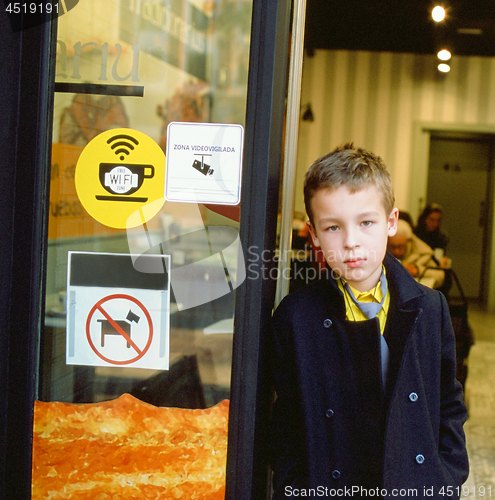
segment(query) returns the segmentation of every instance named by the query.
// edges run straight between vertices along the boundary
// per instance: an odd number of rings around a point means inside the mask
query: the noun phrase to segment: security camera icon
[[[201,159],[203,160],[194,160],[192,167],[199,171],[201,173],[206,176],[210,176],[213,174],[214,170],[208,164],[204,163],[203,158]]]

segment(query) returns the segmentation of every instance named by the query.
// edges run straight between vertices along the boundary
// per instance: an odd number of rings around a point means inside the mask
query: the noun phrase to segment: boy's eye
[[[363,221],[362,224],[364,227],[368,227],[372,225],[373,222],[371,221]]]
[[[332,225],[334,226],[329,226],[327,229],[327,231],[334,232],[338,230],[340,228],[336,225]]]

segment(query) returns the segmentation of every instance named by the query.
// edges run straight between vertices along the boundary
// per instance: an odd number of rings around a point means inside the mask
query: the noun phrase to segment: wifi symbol
[[[119,157],[122,162],[125,158],[125,155],[129,155],[131,151],[135,149],[133,143],[138,146],[139,142],[133,137],[128,135],[116,135],[107,140],[107,144],[111,144],[111,149],[116,151],[114,151],[116,155],[122,155]],[[113,142],[117,140],[119,142]],[[127,140],[130,141],[132,142],[127,142]]]

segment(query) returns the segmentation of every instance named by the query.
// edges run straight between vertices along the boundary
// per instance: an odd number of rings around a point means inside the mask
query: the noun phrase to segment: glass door
[[[9,72],[7,108],[11,133],[3,156],[2,217],[13,229],[2,247],[3,310],[7,313],[0,357],[5,383],[1,392],[2,422],[1,492],[7,498],[65,498],[224,498],[265,498],[268,487],[264,449],[271,396],[266,341],[278,277],[276,247],[284,136],[291,4],[290,0],[210,0],[65,1],[57,21],[31,24],[24,13],[17,31],[7,33]],[[217,153],[230,160],[225,163],[214,158]],[[239,158],[242,150],[242,183]]]
[[[101,2],[86,0],[58,20],[57,57],[50,195],[45,330],[41,399],[71,402],[98,402],[131,390],[138,381],[158,374],[153,371],[134,372],[124,365],[86,366],[67,364],[66,326],[69,251],[103,254],[156,254],[169,256],[171,271],[193,263],[195,286],[205,297],[182,297],[179,304],[173,292],[181,293],[182,282],[172,279],[170,293],[170,365],[185,355],[197,357],[205,404],[211,406],[229,395],[229,360],[219,354],[228,351],[232,340],[233,292],[238,257],[232,251],[239,225],[239,206],[169,201],[156,196],[152,210],[157,214],[127,228],[127,214],[148,207],[137,198],[148,183],[164,184],[164,156],[148,150],[155,142],[165,154],[167,146],[167,126],[172,122],[237,124],[244,125],[250,33],[251,2],[155,1],[121,1]],[[192,148],[213,148],[192,126],[184,144],[175,142],[174,147],[190,148],[190,157],[201,158]],[[118,172],[113,166],[121,165],[141,186],[134,197],[124,184],[112,186],[112,182],[118,183]],[[146,161],[146,153],[139,155],[139,146],[132,144],[134,136],[147,135],[148,161],[155,168],[138,172],[136,165]],[[108,155],[87,145],[103,132],[110,141]],[[218,270],[202,261],[221,250],[225,266]],[[211,298],[216,270],[225,283],[224,294]],[[98,164],[99,170],[82,170],[93,161]],[[81,186],[77,186],[76,164],[81,170]],[[77,164],[83,151],[91,157]],[[128,129],[128,138],[120,138],[122,129]],[[92,202],[85,199],[93,195],[103,199]],[[200,180],[205,175],[190,168]],[[223,320],[223,326],[213,326]]]
[[[84,0],[58,20],[44,326],[41,344],[39,395],[35,406],[32,497],[42,499],[54,494],[64,498],[224,498],[225,473],[234,323],[234,291],[246,280],[246,268],[239,238],[241,166],[246,107],[252,9],[252,1],[166,0]]]

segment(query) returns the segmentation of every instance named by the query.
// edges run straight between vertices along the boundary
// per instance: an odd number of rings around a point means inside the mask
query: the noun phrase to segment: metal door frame
[[[282,159],[291,5],[291,0],[255,1],[253,7],[245,140],[241,204],[240,236],[244,253],[255,257],[256,269],[249,265],[246,281],[236,290],[236,305],[235,309],[230,421],[228,446],[226,500],[267,498],[268,470],[265,447],[272,392],[267,369],[267,338],[276,291],[276,279],[267,278],[277,266],[274,258],[265,259],[264,255],[275,255],[277,224]]]
[[[3,382],[0,391],[0,497],[9,500],[30,499],[31,489],[33,408],[37,393],[38,362],[40,354],[40,334],[43,322],[49,192],[49,183],[56,46],[56,23],[47,23],[14,33],[3,10],[0,15],[3,103],[0,215],[5,232],[0,248],[2,330],[0,336],[0,374]],[[287,78],[291,0],[254,0],[245,138],[241,220],[241,240],[244,249],[275,250]],[[276,280],[247,280],[237,291],[234,342],[227,481],[227,499],[263,498],[266,491],[267,466],[263,446],[270,401],[270,387],[265,375],[265,340],[275,296]]]
[[[42,318],[47,231],[49,171],[52,135],[52,118],[55,61],[54,31],[56,24],[48,22],[13,32],[4,9],[0,14],[2,69],[2,134],[0,215],[4,229],[0,253],[2,322],[0,337],[0,361],[2,382],[0,392],[1,418],[0,443],[0,497],[8,500],[30,498],[31,488],[31,461],[33,414],[38,366],[39,342]],[[34,22],[32,16],[19,14],[21,28]]]

